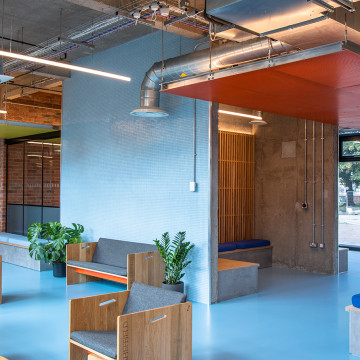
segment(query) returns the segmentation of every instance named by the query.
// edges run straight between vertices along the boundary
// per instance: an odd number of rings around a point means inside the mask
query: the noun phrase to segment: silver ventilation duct
[[[159,93],[161,85],[161,80],[163,77],[163,82],[169,82],[177,80],[185,76],[191,76],[209,72],[210,60],[211,58],[211,72],[241,63],[247,62],[291,51],[295,50],[295,48],[279,41],[273,41],[267,38],[258,38],[241,43],[231,42],[221,45],[208,49],[169,59],[164,62],[163,74],[161,72],[162,66],[162,62],[155,63],[147,72],[141,86],[140,105],[141,107],[131,112],[131,115],[146,117],[161,117],[169,115],[159,108]]]

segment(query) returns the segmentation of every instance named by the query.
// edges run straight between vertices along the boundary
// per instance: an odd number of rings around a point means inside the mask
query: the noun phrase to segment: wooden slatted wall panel
[[[254,149],[254,136],[252,135],[231,132],[219,131],[219,208],[218,212],[219,228],[219,243],[229,242],[253,238],[254,234],[254,174],[255,170]]]

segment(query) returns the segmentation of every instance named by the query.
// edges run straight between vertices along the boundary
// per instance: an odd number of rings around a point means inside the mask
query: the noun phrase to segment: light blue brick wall
[[[161,94],[161,107],[171,114],[166,118],[135,118],[128,113],[139,106],[140,86],[145,73],[154,62],[161,60],[161,33],[159,32],[81,60],[77,64],[132,77],[131,83],[124,82],[73,72],[72,77],[64,82],[62,128],[61,209],[61,221],[66,224],[77,222],[86,226],[85,238],[89,241],[96,241],[99,237],[103,237],[148,243],[168,230],[172,236],[179,231],[186,231],[188,240],[196,244],[192,257],[193,263],[188,267],[184,281],[190,300],[209,303],[209,256],[208,233],[209,193],[209,107],[207,102],[197,101],[197,174],[198,192],[189,192],[189,183],[192,179],[193,155],[193,99]],[[169,33],[165,39],[165,58],[179,56],[180,38]],[[193,40],[182,38],[182,52],[192,52],[195,44]]]

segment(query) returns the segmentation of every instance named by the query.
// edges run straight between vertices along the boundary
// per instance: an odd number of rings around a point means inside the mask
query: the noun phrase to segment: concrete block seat
[[[49,270],[53,267],[43,261],[38,261],[30,257],[28,249],[29,247],[29,242],[26,236],[8,233],[0,232],[0,253],[4,262],[7,262],[16,265],[39,271],[44,271]],[[41,241],[46,242],[46,239]]]
[[[127,284],[127,288],[130,289],[133,282],[136,281],[150,285],[160,287],[165,275],[164,264],[158,251],[155,245],[145,244],[112,239],[100,238],[98,242],[74,244],[67,245],[66,249],[67,265],[67,284],[69,285],[101,279],[109,280]]]
[[[179,293],[134,282],[130,291],[126,291],[71,300],[70,301],[70,360],[79,360],[86,359],[87,354],[91,354],[95,359],[98,355],[102,359],[155,359],[159,360],[180,359],[187,360],[191,359],[192,349],[192,304],[186,301],[186,295]]]
[[[256,263],[260,264],[260,268],[272,267],[272,250],[273,246],[269,240],[257,239],[249,239],[245,240],[223,243],[218,244],[219,258],[238,261],[243,261]]]
[[[224,259],[218,258],[218,302],[238,297],[255,293],[258,291],[258,272],[259,264],[247,262]]]

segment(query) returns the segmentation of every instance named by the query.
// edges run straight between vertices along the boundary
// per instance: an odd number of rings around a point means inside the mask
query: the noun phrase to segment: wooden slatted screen
[[[254,149],[255,140],[253,135],[229,132],[223,131],[219,131],[219,208],[218,212],[219,228],[219,243],[229,242],[253,238],[254,234],[254,174],[255,170]]]

